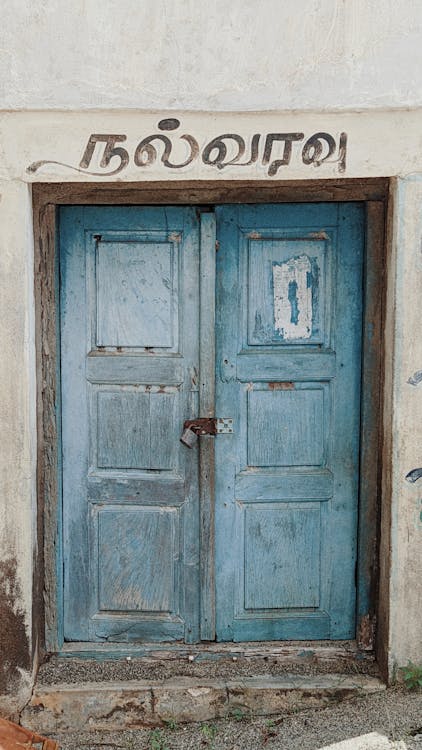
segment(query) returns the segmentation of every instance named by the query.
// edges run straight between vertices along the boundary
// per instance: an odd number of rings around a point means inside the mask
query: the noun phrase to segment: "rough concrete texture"
[[[332,0],[264,0],[242,1],[166,0],[144,3],[133,0],[121,0],[117,5],[96,0],[73,0],[72,4],[53,0],[13,0],[3,4],[0,79],[1,100],[3,108],[159,108],[208,110],[325,109],[411,106],[422,103],[421,78],[421,52],[422,8],[419,0],[384,0],[380,2]]]
[[[119,684],[110,685],[58,686],[54,689],[47,689],[40,693],[35,691],[30,703],[23,711],[21,717],[21,725],[44,734],[60,730],[74,731],[82,727],[89,729],[112,729],[141,727],[152,723],[153,708],[151,687],[145,683]]]
[[[372,733],[376,733],[383,738],[382,750],[389,748],[396,750],[422,750],[422,693],[409,693],[400,689],[390,689],[381,693],[365,694],[339,704],[331,704],[324,708],[309,709],[297,713],[251,718],[247,712],[238,712],[231,717],[193,724],[179,725],[170,720],[165,727],[158,729],[125,730],[116,732],[85,731],[85,727],[70,733],[53,732],[54,738],[58,740],[63,750],[116,750],[199,750],[264,750],[319,750],[333,744]],[[392,744],[386,745],[387,737]],[[358,745],[359,750],[368,750],[362,747]]]
[[[292,675],[281,677],[262,676],[228,681],[182,677],[156,682],[144,681],[121,683],[89,683],[73,685],[36,686],[31,701],[22,713],[22,724],[42,734],[57,731],[74,731],[83,726],[92,730],[108,730],[128,729],[146,726],[157,726],[169,721],[183,722],[208,721],[233,714],[268,715],[284,712],[288,713],[312,707],[322,706],[362,693],[371,693],[385,690],[383,683],[376,678],[361,675],[351,676],[338,674],[309,677]]]

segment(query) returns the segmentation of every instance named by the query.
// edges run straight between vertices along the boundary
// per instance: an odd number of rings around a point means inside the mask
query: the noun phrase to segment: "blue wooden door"
[[[186,207],[66,207],[60,213],[64,620],[64,637],[69,641],[125,642],[186,640],[213,639],[212,446],[215,440],[215,573],[216,639],[224,640],[351,638],[354,634],[358,461],[363,208],[358,204],[225,206],[204,214]],[[179,442],[183,421],[198,417],[202,402],[204,415],[234,418],[234,433],[203,439],[191,451]],[[216,317],[215,410],[212,403],[213,357],[214,256],[217,260]]]
[[[182,420],[197,417],[198,375],[198,256],[199,232],[196,211],[188,208],[64,207],[60,213],[62,431],[63,501],[64,636],[67,641],[119,642],[184,639],[192,643],[199,638],[198,517],[197,454],[182,447],[179,441]]]
[[[218,640],[341,639],[355,637],[355,576],[357,527],[363,227],[363,207],[359,204],[301,204],[292,205],[227,206],[216,208],[218,238],[216,311],[217,317],[216,414],[234,418],[234,434],[216,437],[216,611]]]

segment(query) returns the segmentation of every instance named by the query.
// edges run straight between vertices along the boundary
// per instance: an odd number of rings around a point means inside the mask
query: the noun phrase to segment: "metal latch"
[[[180,441],[187,447],[192,448],[196,442],[198,435],[210,435],[214,436],[218,434],[228,434],[233,433],[233,418],[206,418],[198,418],[194,420],[185,420],[183,427],[183,432]]]
[[[233,427],[233,418],[216,418],[216,434],[229,434],[234,432]]]

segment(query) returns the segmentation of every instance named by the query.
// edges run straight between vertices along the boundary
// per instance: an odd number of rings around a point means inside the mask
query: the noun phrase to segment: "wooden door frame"
[[[381,504],[382,455],[383,341],[385,298],[385,276],[387,244],[385,239],[389,183],[387,178],[333,180],[252,182],[236,181],[187,181],[136,183],[35,183],[32,187],[35,246],[35,281],[38,441],[37,460],[38,516],[37,520],[38,550],[34,575],[34,605],[35,635],[43,650],[55,652],[61,649],[61,589],[62,565],[59,553],[60,499],[60,401],[57,234],[57,208],[63,205],[207,205],[230,203],[338,202],[361,201],[366,203],[366,244],[363,298],[364,303],[360,475],[357,584],[357,643],[364,651],[375,648],[383,674],[387,674],[388,595],[389,545],[382,540],[384,580],[379,580],[380,521],[384,528],[383,536],[387,538],[390,510]],[[375,635],[375,623],[379,609],[383,613],[381,626]],[[202,532],[210,550],[210,529],[205,525]]]

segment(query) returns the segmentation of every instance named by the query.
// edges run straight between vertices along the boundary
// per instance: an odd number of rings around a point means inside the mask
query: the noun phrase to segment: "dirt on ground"
[[[379,676],[379,672],[375,662],[368,659],[340,660],[323,662],[312,657],[312,651],[310,656],[289,660],[273,656],[254,658],[227,659],[214,661],[196,660],[190,662],[187,658],[173,661],[164,659],[159,659],[148,661],[141,659],[125,659],[101,661],[77,659],[70,660],[53,658],[41,666],[36,682],[45,686],[59,684],[76,684],[88,682],[101,682],[143,680],[157,681],[180,677],[194,677],[210,679],[231,679],[236,680],[240,678],[270,675],[278,677],[284,674],[293,674],[311,676],[335,673],[355,675],[360,674]]]
[[[379,732],[395,742],[403,741],[407,750],[422,750],[422,692],[411,692],[396,686],[380,693],[360,697],[322,709],[308,710],[292,715],[253,718],[239,710],[228,718],[195,724],[179,725],[170,721],[164,728],[127,730],[119,732],[85,732],[83,726],[78,733],[53,735],[64,750],[280,750],[318,750],[330,744],[372,732]]]

